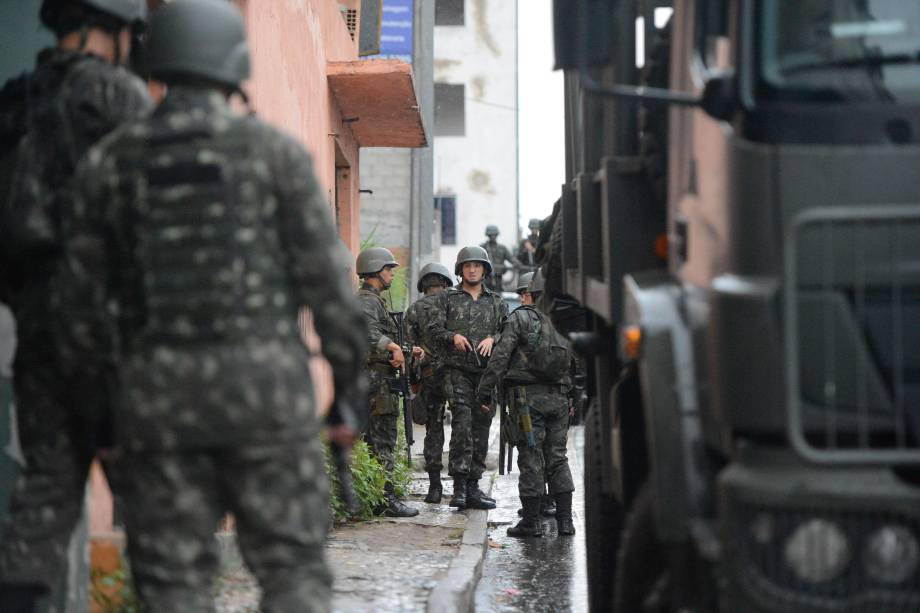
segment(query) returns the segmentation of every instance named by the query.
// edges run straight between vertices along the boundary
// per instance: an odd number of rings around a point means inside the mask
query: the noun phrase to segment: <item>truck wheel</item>
[[[616,558],[623,515],[622,506],[617,499],[603,493],[601,465],[603,458],[601,443],[601,424],[598,405],[593,399],[585,415],[584,472],[585,514],[585,538],[587,558],[588,590],[590,610],[596,613],[609,612],[613,594],[613,580],[616,570],[613,562]]]
[[[665,554],[658,541],[656,533],[652,495],[650,485],[646,482],[641,488],[635,499],[627,518],[617,556],[613,603],[613,610],[617,613],[643,612],[647,613],[668,611],[670,604],[670,585]]]

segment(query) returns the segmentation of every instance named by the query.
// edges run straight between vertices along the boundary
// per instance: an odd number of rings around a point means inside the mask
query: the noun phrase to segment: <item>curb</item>
[[[473,605],[475,590],[482,573],[483,563],[487,550],[488,510],[467,510],[467,519],[458,553],[450,563],[445,577],[441,579],[429,595],[426,607],[427,613],[466,613],[473,610]],[[495,470],[490,470],[480,479],[479,486],[486,493],[491,495]],[[489,448],[491,453],[498,436],[492,435]]]

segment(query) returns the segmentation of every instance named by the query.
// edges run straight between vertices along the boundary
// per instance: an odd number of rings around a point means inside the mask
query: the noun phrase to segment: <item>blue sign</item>
[[[414,24],[414,0],[384,0],[381,28],[380,54],[375,57],[400,59],[412,63]]]

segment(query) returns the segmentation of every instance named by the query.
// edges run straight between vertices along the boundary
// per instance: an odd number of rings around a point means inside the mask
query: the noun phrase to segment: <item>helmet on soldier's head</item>
[[[485,235],[489,237],[496,236],[500,234],[498,227],[491,224],[486,227],[485,231]]]
[[[440,282],[449,286],[455,283],[448,268],[437,262],[432,262],[427,264],[420,270],[417,285],[417,291],[422,292],[426,286],[430,286],[430,283],[426,281],[426,277],[430,276],[435,278]]]
[[[227,0],[175,0],[159,8],[151,18],[146,58],[148,70],[154,78],[168,83],[183,78],[199,79],[236,87],[250,75],[250,57],[243,18],[236,6]]]
[[[77,31],[81,26],[91,26],[98,25],[110,29],[93,18],[93,12],[101,13],[127,25],[142,23],[147,20],[147,4],[145,0],[43,0],[40,10],[40,19],[42,23],[59,37],[72,31]],[[80,5],[91,11],[80,11]]]
[[[537,218],[531,218],[528,224],[528,228],[531,230],[540,230],[542,225],[542,221]]]
[[[533,272],[529,272],[520,275],[518,281],[517,286],[515,291],[519,294],[523,292],[528,290],[528,287],[535,273]]]
[[[394,267],[399,265],[391,251],[382,247],[372,247],[362,251],[357,257],[356,262],[356,273],[360,276],[373,275],[381,271],[387,267]]]
[[[533,275],[528,287],[528,291],[531,295],[536,296],[540,294],[544,291],[545,283],[542,271],[542,268],[538,268],[537,270]]]
[[[461,249],[458,253],[454,269],[455,275],[460,276],[462,273],[462,267],[465,262],[479,262],[483,264],[485,268],[485,275],[491,274],[492,270],[492,265],[488,254],[485,249],[477,245],[472,246],[467,246]]]

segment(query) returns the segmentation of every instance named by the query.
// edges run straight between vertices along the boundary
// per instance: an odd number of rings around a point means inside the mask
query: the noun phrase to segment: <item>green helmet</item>
[[[436,262],[427,263],[420,271],[416,289],[420,292],[424,291],[422,282],[427,276],[432,275],[438,276],[444,280],[448,286],[453,284],[454,280],[451,275],[449,269],[441,264]]]
[[[499,235],[500,231],[496,225],[491,225],[491,224],[486,227],[485,231],[485,235],[490,237]]]
[[[531,281],[534,276],[534,272],[530,272],[519,275],[517,286],[515,291],[518,293],[528,290],[528,287]]]
[[[531,218],[528,224],[528,228],[531,230],[537,230],[541,229],[542,223],[541,219],[535,218]]]
[[[399,265],[391,251],[382,247],[372,247],[362,251],[357,257],[356,262],[356,273],[360,276],[377,274],[386,267]]]
[[[479,262],[483,264],[485,268],[485,274],[488,275],[492,273],[492,265],[486,250],[480,246],[475,245],[473,246],[467,246],[461,249],[458,253],[454,269],[455,275],[460,276],[462,271],[462,265],[467,262]]]
[[[147,17],[147,3],[143,0],[80,0],[83,4],[100,11],[114,16],[127,23],[144,22]]]
[[[147,68],[154,78],[168,82],[176,77],[193,77],[236,87],[250,75],[250,58],[242,15],[232,2],[225,0],[176,0],[165,5],[154,13],[151,19],[146,55]]]
[[[535,296],[540,294],[544,291],[545,283],[542,271],[542,268],[538,268],[530,281],[528,288],[529,293]]]

